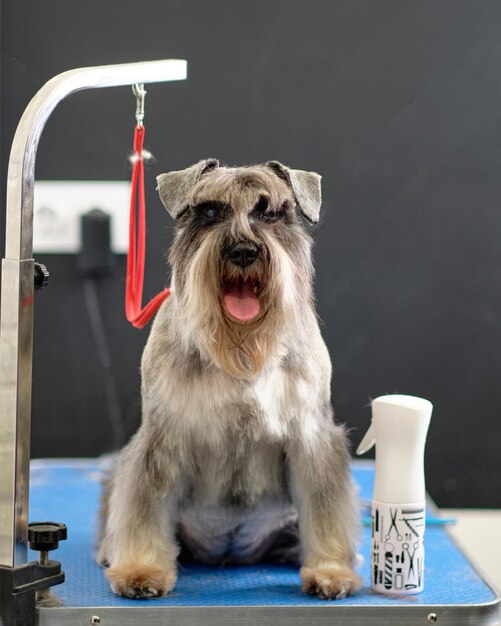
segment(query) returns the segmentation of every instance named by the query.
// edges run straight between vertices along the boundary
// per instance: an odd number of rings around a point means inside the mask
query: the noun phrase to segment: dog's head
[[[173,269],[172,282],[184,337],[189,342],[193,342],[229,373],[239,376],[248,376],[259,372],[282,333],[297,323],[305,312],[305,304],[311,311],[312,293],[311,239],[304,228],[298,210],[311,222],[318,222],[321,201],[320,176],[316,173],[290,169],[275,161],[260,165],[234,168],[220,167],[217,160],[209,159],[183,170],[160,175],[157,180],[159,193],[163,203],[176,222],[176,233],[170,254],[170,261]]]

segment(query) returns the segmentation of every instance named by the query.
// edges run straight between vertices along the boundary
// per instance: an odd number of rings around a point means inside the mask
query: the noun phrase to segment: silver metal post
[[[27,561],[27,537],[30,447],[34,274],[34,263],[32,257],[34,176],[37,147],[45,123],[58,103],[73,92],[85,89],[186,79],[187,63],[183,60],[162,60],[156,61],[75,69],[60,74],[50,80],[38,91],[25,110],[16,131],[11,150],[8,169],[6,211],[6,250],[2,265],[2,281],[0,330],[0,564],[11,567]]]

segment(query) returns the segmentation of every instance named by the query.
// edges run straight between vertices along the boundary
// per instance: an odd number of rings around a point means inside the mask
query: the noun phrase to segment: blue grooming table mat
[[[76,460],[38,460],[31,463],[30,506],[30,521],[59,521],[67,524],[69,540],[62,542],[52,558],[60,560],[66,575],[65,583],[53,589],[64,607],[39,609],[39,624],[87,624],[96,615],[102,624],[183,624],[183,614],[189,624],[246,623],[247,619],[261,623],[301,623],[305,620],[320,624],[350,624],[350,614],[361,619],[370,615],[369,623],[419,624],[433,612],[440,618],[439,624],[496,624],[500,599],[476,571],[450,538],[440,518],[429,513],[426,532],[425,591],[418,595],[393,599],[370,591],[370,526],[364,523],[360,546],[364,561],[360,570],[365,586],[355,596],[333,602],[300,593],[298,567],[286,565],[264,565],[228,567],[213,567],[196,565],[180,568],[179,578],[175,588],[168,597],[149,600],[133,600],[118,597],[112,593],[101,568],[95,562],[95,537],[101,478],[110,462],[105,459],[80,459]],[[367,462],[354,463],[352,469],[355,482],[358,486],[363,518],[367,519],[373,484],[373,465]],[[249,613],[249,607],[259,608],[261,612]],[[37,559],[36,553],[30,551],[30,559]],[[145,611],[141,618],[140,608]]]

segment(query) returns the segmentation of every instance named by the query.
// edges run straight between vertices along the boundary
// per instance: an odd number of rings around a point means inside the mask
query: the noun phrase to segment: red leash
[[[136,328],[143,328],[157,311],[161,304],[170,294],[170,289],[166,288],[154,297],[146,306],[142,308],[142,301],[145,261],[145,244],[146,226],[144,180],[143,146],[145,131],[144,125],[138,123],[135,128],[134,139],[134,161],[132,175],[131,188],[129,232],[129,247],[127,263],[125,306],[127,320]]]

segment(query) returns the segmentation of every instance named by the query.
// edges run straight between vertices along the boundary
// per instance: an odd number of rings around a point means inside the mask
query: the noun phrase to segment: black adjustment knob
[[[45,265],[35,261],[34,266],[34,285],[35,291],[43,290],[48,284],[50,275]]]
[[[67,528],[65,524],[50,522],[40,522],[38,523],[30,523],[28,526],[28,541],[30,549],[42,552],[46,552],[52,550],[57,549],[59,541],[67,539]]]

